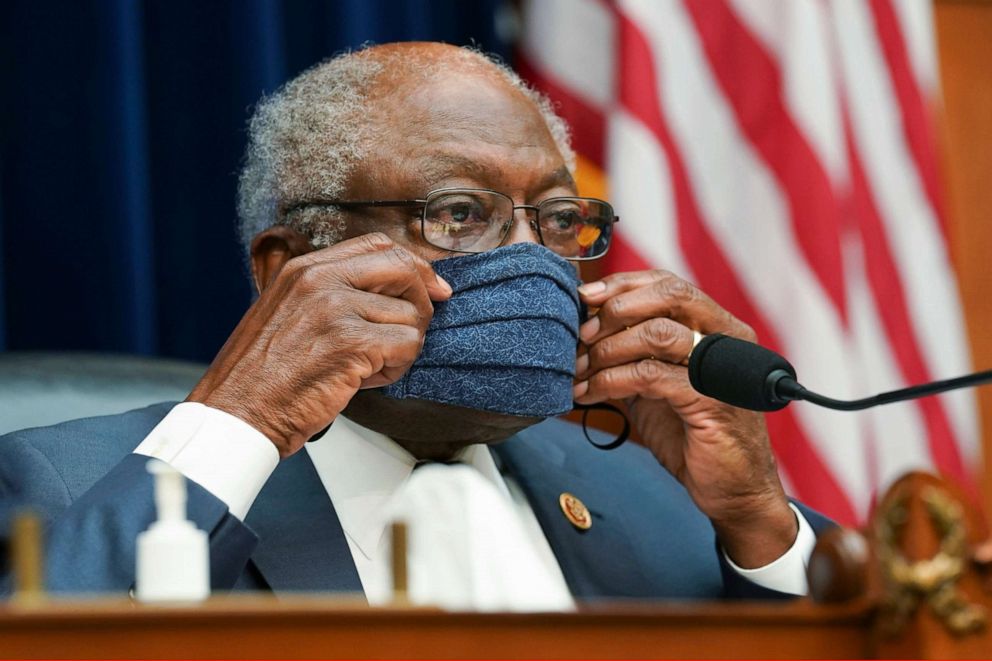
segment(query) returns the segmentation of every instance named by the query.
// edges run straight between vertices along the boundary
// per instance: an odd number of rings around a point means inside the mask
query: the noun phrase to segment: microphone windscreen
[[[694,349],[690,358],[688,368],[691,385],[700,393],[726,403],[742,408],[759,411],[773,411],[783,408],[788,402],[774,397],[768,384],[768,378],[775,370],[784,370],[795,379],[796,372],[787,360],[778,354],[757,344],[720,334],[705,336]]]

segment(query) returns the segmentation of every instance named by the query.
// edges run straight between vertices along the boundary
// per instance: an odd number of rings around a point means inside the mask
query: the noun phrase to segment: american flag
[[[934,111],[940,97],[931,0],[529,0],[522,4],[523,29],[517,64],[522,74],[550,96],[573,129],[582,193],[611,199],[622,219],[605,271],[663,267],[688,278],[757,331],[761,343],[787,356],[808,388],[838,398],[852,398],[967,372],[971,369],[956,281],[950,259],[937,164]],[[979,464],[979,433],[973,393],[961,391],[856,414],[833,412],[800,402],[767,418],[782,477],[793,495],[848,525],[863,521],[878,493],[908,469],[937,470],[973,491]]]

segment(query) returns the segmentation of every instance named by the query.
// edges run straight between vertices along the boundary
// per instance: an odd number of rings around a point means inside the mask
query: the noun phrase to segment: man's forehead
[[[419,169],[419,174],[426,185],[431,186],[447,180],[468,178],[477,181],[505,181],[508,177],[502,164],[489,162],[484,163],[465,157],[442,152],[430,152],[425,155],[424,163]],[[574,179],[566,166],[562,165],[553,169],[547,169],[543,172],[535,173],[539,178],[537,188],[570,187],[574,186]]]
[[[413,140],[434,141],[465,137],[499,143],[532,144],[548,137],[547,123],[537,104],[496,70],[456,66],[447,70],[435,69],[433,75],[428,76],[422,71],[398,80],[396,71],[379,80],[370,110],[377,113],[376,121],[382,123],[382,130]]]
[[[536,192],[556,187],[575,188],[560,149],[538,104],[489,62],[473,63],[455,62],[451,68],[432,69],[433,75],[416,74],[397,81],[399,67],[382,80],[366,118],[375,125],[375,139],[369,144],[370,156],[352,180],[352,187],[360,191],[370,185],[376,189],[396,185],[407,194],[421,196],[430,190],[450,185],[467,185],[506,191]]]

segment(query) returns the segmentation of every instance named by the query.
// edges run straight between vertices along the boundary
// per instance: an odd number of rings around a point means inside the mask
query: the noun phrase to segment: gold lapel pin
[[[559,504],[565,516],[569,521],[573,525],[580,530],[587,530],[591,528],[592,523],[591,514],[585,505],[577,497],[570,493],[564,491],[559,498]]]

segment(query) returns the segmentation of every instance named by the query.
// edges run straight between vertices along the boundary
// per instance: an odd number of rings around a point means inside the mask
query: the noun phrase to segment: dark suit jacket
[[[568,586],[577,598],[660,598],[773,597],[784,596],[749,583],[726,565],[716,547],[713,529],[682,488],[645,449],[630,443],[608,453],[590,447],[574,424],[549,419],[492,448],[497,461],[523,488],[559,562]],[[155,519],[151,479],[145,468],[147,459],[130,453],[174,405],[168,402],[118,415],[70,421],[50,427],[19,431],[0,438],[0,502],[30,504],[49,520],[47,578],[53,591],[126,592],[134,583],[135,537]],[[225,504],[191,480],[189,484],[188,517],[210,535],[213,590],[241,589],[361,591],[361,584],[338,518],[306,452],[300,452],[279,464],[243,522],[228,513]],[[559,508],[559,495],[566,491],[578,496],[592,512],[593,525],[585,532],[572,527]],[[820,515],[803,509],[816,531],[832,524]]]

